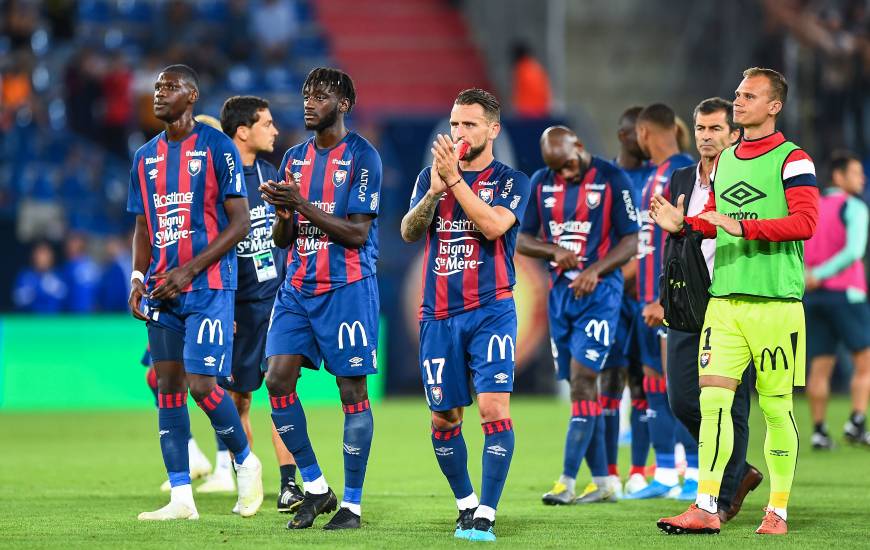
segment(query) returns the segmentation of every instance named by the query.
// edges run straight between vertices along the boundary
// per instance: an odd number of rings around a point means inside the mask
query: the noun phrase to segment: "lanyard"
[[[255,160],[255,167],[257,171],[258,181],[261,186],[264,182],[259,163]],[[272,219],[269,215],[267,211],[266,218],[267,229],[269,230],[270,236],[272,232]],[[267,210],[271,206],[266,203],[265,202]]]

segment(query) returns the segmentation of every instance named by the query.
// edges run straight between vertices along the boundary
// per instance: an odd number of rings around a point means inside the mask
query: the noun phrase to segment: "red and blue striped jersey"
[[[354,132],[349,132],[338,144],[329,149],[317,149],[313,137],[289,149],[285,154],[279,170],[286,181],[297,181],[304,198],[326,212],[343,219],[353,214],[378,214],[382,172],[382,164],[378,152],[366,139]],[[368,238],[361,249],[351,249],[331,240],[328,235],[302,216],[295,213],[296,238],[289,255],[285,284],[290,284],[306,296],[320,295],[375,274],[378,255],[377,216],[371,222]]]
[[[664,250],[667,233],[660,228],[650,217],[650,207],[652,198],[657,194],[661,194],[665,199],[670,200],[670,182],[671,176],[677,169],[696,164],[694,160],[689,156],[683,153],[677,153],[666,160],[660,165],[656,167],[648,177],[644,185],[641,198],[641,228],[638,241],[638,268],[636,280],[638,300],[642,303],[649,303],[657,301],[659,297],[659,279],[661,274],[664,257]]]
[[[638,211],[638,194],[634,189],[627,175],[615,165],[597,157],[592,157],[591,165],[580,180],[569,182],[553,171],[545,168],[537,171],[531,178],[531,197],[521,227],[521,231],[574,252],[578,258],[578,270],[582,270],[603,258],[622,237],[639,232]],[[563,274],[563,270],[553,262],[548,262],[553,283]],[[622,279],[621,270],[617,269],[606,276]]]
[[[132,213],[145,216],[151,243],[151,261],[146,278],[146,287],[150,292],[154,287],[151,276],[186,264],[205,249],[229,224],[223,201],[230,197],[247,195],[242,176],[242,163],[238,150],[230,139],[222,132],[202,123],[196,123],[191,134],[180,142],[168,141],[164,131],[138,149],[134,156],[128,193],[127,210]],[[184,292],[203,289],[234,290],[237,284],[236,251],[234,246],[216,262],[195,276]]]
[[[462,172],[462,177],[480,199],[492,206],[501,206],[510,210],[516,218],[515,225],[494,241],[488,241],[466,214],[452,193],[446,193],[439,202],[432,222],[428,228],[425,247],[422,280],[423,299],[419,316],[421,320],[443,319],[487,304],[493,301],[510,298],[515,281],[515,272],[513,260],[517,234],[529,197],[530,185],[528,177],[523,173],[495,160],[486,168],[478,172]],[[430,189],[430,167],[426,167],[418,176],[411,199],[410,208],[416,206]]]

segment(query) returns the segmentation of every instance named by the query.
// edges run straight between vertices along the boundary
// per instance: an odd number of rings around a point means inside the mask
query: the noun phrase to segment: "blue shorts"
[[[625,349],[630,350],[633,346],[637,351],[639,362],[644,366],[648,366],[660,374],[663,374],[661,351],[661,340],[666,337],[666,326],[651,327],[647,326],[643,319],[642,312],[644,304],[637,303],[634,317],[630,332],[630,337]]]
[[[233,340],[234,290],[197,290],[184,293],[172,300],[157,301],[143,298],[143,312],[150,318],[147,323],[149,344],[152,363],[163,361],[182,361],[186,372],[206,376],[227,377],[231,371]]]
[[[470,374],[476,393],[512,392],[513,388],[517,318],[514,300],[510,298],[493,302],[472,310],[445,319],[420,321],[420,366],[426,398],[431,411],[443,411],[470,405],[472,400],[468,382]]]
[[[597,372],[604,368],[614,338],[619,316],[622,291],[621,283],[614,278],[606,278],[598,284],[592,294],[576,299],[569,285],[571,281],[561,276],[554,284],[550,291],[548,301],[548,309],[552,350],[558,379],[570,379],[570,364],[572,358],[581,364]]]
[[[867,302],[851,303],[847,300],[846,293],[823,290],[818,290],[805,294],[804,300],[807,334],[807,359],[825,355],[836,355],[838,344],[842,342],[850,353],[854,353],[870,347],[870,306]]]
[[[275,300],[266,343],[266,358],[281,355],[304,355],[310,362],[308,367],[318,370],[322,361],[327,371],[335,376],[354,377],[377,373],[377,361],[379,298],[376,277],[371,276],[318,296],[306,297],[290,284],[282,285]]]
[[[616,333],[612,337],[613,340],[610,352],[603,368],[626,368],[638,362],[638,352],[627,345],[630,338],[631,328],[635,315],[635,310],[637,306],[637,300],[630,296],[623,294],[620,306],[620,310]]]
[[[229,377],[220,379],[218,383],[225,389],[235,392],[244,393],[253,392],[261,387],[264,376],[265,350],[270,315],[274,302],[273,298],[257,301],[235,302],[235,331],[233,349],[232,370]]]

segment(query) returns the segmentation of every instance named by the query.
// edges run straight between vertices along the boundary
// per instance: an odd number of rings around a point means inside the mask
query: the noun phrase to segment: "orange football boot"
[[[720,531],[720,519],[717,513],[710,513],[699,508],[696,504],[692,504],[685,512],[677,516],[659,519],[657,525],[661,530],[668,534],[718,534]]]
[[[756,534],[776,535],[783,535],[787,534],[787,525],[786,521],[776,514],[772,508],[764,508],[766,513],[759,528],[756,530]]]

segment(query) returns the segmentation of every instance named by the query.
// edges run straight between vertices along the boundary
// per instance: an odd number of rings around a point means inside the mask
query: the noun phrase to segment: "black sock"
[[[850,422],[854,425],[860,428],[864,428],[866,418],[864,414],[853,411],[850,416]]]
[[[282,488],[288,485],[295,485],[296,466],[294,463],[289,465],[283,465],[279,466],[280,470],[281,482],[281,486]]]
[[[827,432],[826,427],[824,422],[820,422],[822,423],[816,423],[814,428],[814,432],[822,434],[827,435]]]

